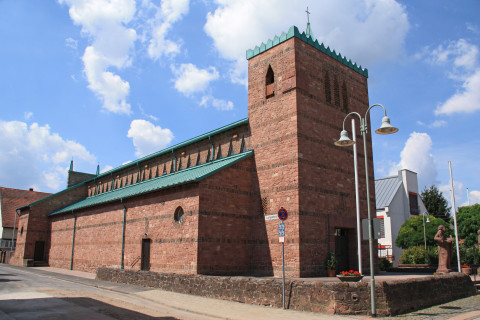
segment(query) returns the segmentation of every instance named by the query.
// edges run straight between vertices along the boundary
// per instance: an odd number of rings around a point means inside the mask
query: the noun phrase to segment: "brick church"
[[[248,117],[106,172],[92,175],[74,171],[70,166],[67,189],[20,208],[17,248],[10,263],[22,265],[42,260],[55,267],[94,272],[99,267],[105,267],[185,274],[244,275],[282,275],[281,245],[279,241],[277,212],[282,207],[287,210],[285,249],[286,276],[297,277],[325,275],[324,260],[328,251],[334,251],[339,261],[338,270],[357,269],[354,173],[352,148],[337,148],[333,143],[338,139],[346,113],[354,111],[364,114],[369,105],[367,81],[368,71],[314,40],[310,33],[302,33],[295,27],[246,53],[248,64]],[[366,196],[363,165],[359,167],[359,178],[362,218],[366,218]],[[368,266],[368,242],[363,242],[363,265]],[[369,171],[373,172],[370,134],[368,139]],[[358,139],[359,157],[364,157],[362,139]],[[374,175],[369,180],[370,190],[374,190]],[[373,209],[376,199],[372,196],[369,200]]]

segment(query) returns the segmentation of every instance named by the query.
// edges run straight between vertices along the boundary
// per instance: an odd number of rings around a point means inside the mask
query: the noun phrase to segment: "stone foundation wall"
[[[163,274],[151,272],[122,270],[105,268],[98,268],[97,273],[97,279],[114,282],[157,288],[164,290],[213,298],[281,308],[282,304],[282,280],[278,278],[228,277],[195,275]],[[438,276],[428,276],[418,279],[386,281],[376,284],[376,297],[377,315],[383,316],[400,314],[469,296],[476,294],[473,284],[469,277],[460,273],[453,273],[448,275]],[[309,279],[304,281],[300,280],[286,280],[286,307],[293,310],[340,314],[370,314],[370,291],[368,283],[363,282],[355,283],[325,282]]]

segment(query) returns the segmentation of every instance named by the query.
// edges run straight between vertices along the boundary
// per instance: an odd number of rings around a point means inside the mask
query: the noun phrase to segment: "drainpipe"
[[[210,161],[213,161],[215,157],[214,151],[215,152],[213,141],[211,140],[211,136],[208,137],[212,147],[211,148],[211,157]]]
[[[14,226],[13,230],[11,246],[11,249],[13,252],[15,240],[17,237],[15,235],[16,228],[17,214],[19,217],[19,209],[16,209],[15,212]]]
[[[72,236],[72,244],[71,257],[70,270],[73,270],[73,262],[74,250],[75,238],[76,224],[77,216],[75,215],[73,210],[72,209],[72,214],[74,217],[73,235]]]
[[[178,171],[177,170],[177,159],[174,152],[174,149],[172,149],[172,153],[173,155],[175,160],[174,165],[174,172]]]
[[[123,207],[123,223],[122,238],[122,242],[121,261],[121,268],[123,271],[124,267],[124,258],[125,240],[125,234],[126,216],[126,208],[123,201],[123,198],[121,198],[121,202]]]

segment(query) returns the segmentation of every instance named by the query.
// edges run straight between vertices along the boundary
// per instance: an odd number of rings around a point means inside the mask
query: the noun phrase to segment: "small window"
[[[200,159],[201,161],[200,155],[200,151],[198,151],[197,156],[196,162],[196,166],[200,165],[201,164]]]
[[[325,98],[327,103],[330,104],[331,104],[331,90],[330,79],[328,71],[325,74],[325,82],[324,80],[325,88]]]
[[[217,159],[217,160],[222,158],[222,154],[221,145],[219,145],[219,146],[216,159]]]
[[[346,114],[348,114],[348,98],[347,89],[345,81],[344,81],[342,85],[342,90],[343,106],[343,112]]]
[[[175,211],[174,216],[174,220],[179,223],[183,223],[184,215],[184,211],[182,207],[178,207]]]
[[[20,231],[20,235],[23,235],[24,229],[24,227],[22,226]]]
[[[266,98],[269,98],[274,96],[274,74],[273,70],[269,64],[269,66],[266,75]]]
[[[232,140],[230,140],[229,149],[227,155],[227,157],[229,157],[233,155],[233,145]]]
[[[418,194],[409,192],[409,196],[410,212],[411,215],[419,215],[420,211],[418,205]]]
[[[190,168],[191,164],[191,159],[189,154],[187,161],[186,168]]]
[[[339,108],[340,106],[340,95],[339,84],[337,79],[335,76],[334,81],[334,102],[335,106]]]

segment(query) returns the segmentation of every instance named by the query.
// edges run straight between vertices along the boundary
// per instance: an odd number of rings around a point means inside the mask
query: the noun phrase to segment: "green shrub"
[[[386,258],[381,258],[379,262],[379,266],[381,271],[387,271],[392,265],[392,263]]]
[[[426,258],[425,251],[424,247],[420,246],[415,246],[404,250],[401,255],[400,259],[400,263],[403,264],[425,264],[426,262]]]

